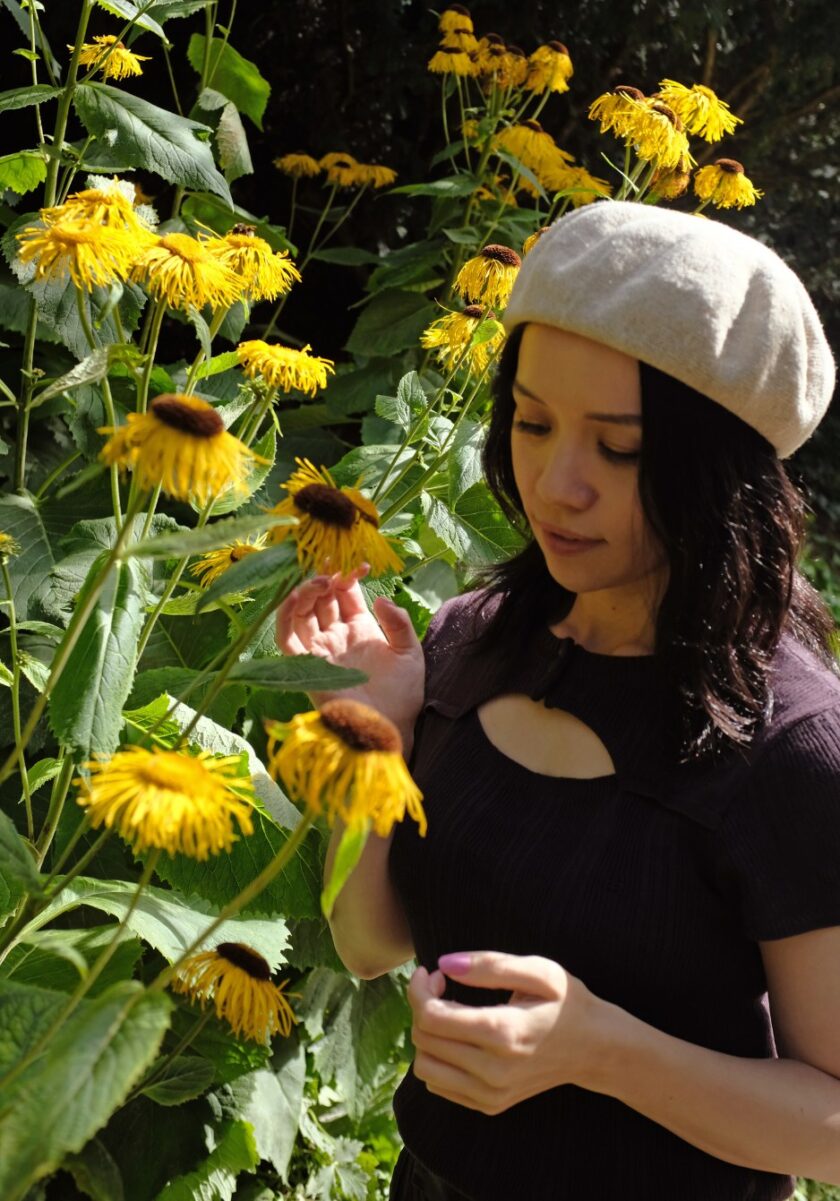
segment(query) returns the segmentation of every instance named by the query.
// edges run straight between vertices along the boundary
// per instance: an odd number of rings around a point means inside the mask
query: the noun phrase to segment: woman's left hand
[[[483,951],[442,956],[438,965],[462,985],[513,991],[508,1004],[474,1007],[442,999],[445,983],[443,972],[416,968],[409,985],[408,997],[413,1013],[412,1037],[417,1051],[413,1071],[432,1093],[488,1115],[496,1115],[531,1096],[568,1082],[586,1087],[601,1054],[601,1001],[579,980],[549,958]]]

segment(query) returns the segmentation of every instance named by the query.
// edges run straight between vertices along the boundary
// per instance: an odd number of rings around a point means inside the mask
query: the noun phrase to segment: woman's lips
[[[561,554],[579,554],[592,549],[603,543],[604,539],[593,539],[585,538],[570,531],[556,527],[547,526],[540,523],[539,528],[546,542],[552,551]]]

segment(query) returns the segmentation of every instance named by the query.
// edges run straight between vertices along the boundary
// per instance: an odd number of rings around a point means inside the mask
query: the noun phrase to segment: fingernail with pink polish
[[[467,953],[449,953],[438,958],[438,965],[441,971],[450,976],[455,976],[464,975],[470,970],[471,964],[471,956]]]

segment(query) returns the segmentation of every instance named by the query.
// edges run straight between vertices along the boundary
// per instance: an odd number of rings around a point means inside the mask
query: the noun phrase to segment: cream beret
[[[557,220],[525,257],[502,320],[508,333],[526,321],[555,326],[604,343],[656,367],[716,401],[761,433],[783,458],[793,453],[813,432],[828,407],[834,387],[834,361],[816,311],[801,281],[776,253],[757,240],[718,221],[665,208],[624,201],[598,201]]]

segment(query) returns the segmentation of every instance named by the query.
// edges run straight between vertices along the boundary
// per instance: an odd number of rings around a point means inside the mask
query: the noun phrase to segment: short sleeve
[[[782,938],[829,926],[840,925],[840,706],[798,721],[770,743],[752,767],[747,780],[732,801],[719,830],[725,854],[735,874],[740,900],[742,926],[746,935],[755,941]]]

